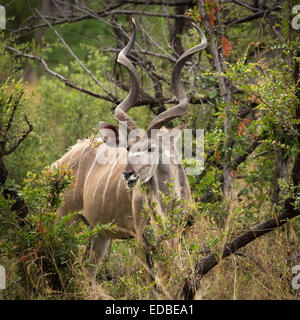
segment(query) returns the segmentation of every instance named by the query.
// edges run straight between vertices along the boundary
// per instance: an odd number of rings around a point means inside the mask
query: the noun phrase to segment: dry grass
[[[300,264],[299,251],[299,234],[296,234],[297,222],[295,221],[287,228],[283,228],[256,240],[240,251],[238,255],[234,255],[224,260],[204,277],[201,281],[200,288],[197,293],[196,299],[228,299],[232,300],[245,299],[300,299],[300,290],[296,291],[292,287],[292,266]],[[186,276],[192,268],[193,262],[207,256],[208,252],[207,234],[223,234],[223,230],[209,219],[202,217],[192,229],[187,239],[176,244],[176,246],[171,243],[163,244],[163,254],[166,259],[161,257],[156,260],[156,268],[155,272],[157,289],[155,290],[149,285],[146,267],[136,255],[131,243],[116,240],[108,267],[110,280],[101,281],[105,291],[109,292],[116,299],[178,299]],[[102,268],[100,274],[104,273],[106,269]],[[190,250],[193,246],[199,249],[195,250]]]
[[[125,299],[139,299],[143,300],[152,299],[181,299],[180,295],[185,279],[196,262],[214,252],[220,251],[224,244],[246,229],[248,220],[243,221],[243,203],[233,201],[228,215],[223,224],[208,215],[201,213],[196,214],[196,222],[185,236],[167,239],[161,242],[159,247],[153,257],[155,268],[154,276],[156,288],[150,280],[149,271],[140,249],[134,240],[114,240],[110,260],[100,265],[97,285],[92,286],[89,281],[84,263],[84,253],[80,250],[74,266],[69,266],[76,282],[77,290],[71,292],[67,290],[59,292],[50,288],[40,274],[32,272],[28,265],[28,277],[32,277],[33,288],[29,290],[22,284],[18,283],[17,268],[17,259],[6,265],[12,265],[8,270],[9,288],[5,291],[0,292],[0,299]],[[238,255],[233,255],[223,260],[201,280],[196,299],[227,299],[231,300],[250,299],[282,299],[287,300],[300,299],[300,290],[292,289],[292,266],[300,264],[299,247],[300,249],[299,219],[291,221],[289,225],[274,231],[254,241],[244,248],[240,250]]]

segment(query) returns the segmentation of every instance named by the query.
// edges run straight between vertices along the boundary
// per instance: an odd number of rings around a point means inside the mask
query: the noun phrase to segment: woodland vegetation
[[[300,299],[300,291],[292,287],[293,267],[300,264],[300,86],[299,75],[300,53],[300,25],[294,0],[79,0],[0,0],[6,11],[6,28],[0,32],[0,265],[6,266],[7,288],[0,291],[0,299],[262,299]],[[49,166],[79,140],[97,133],[99,120],[114,122],[113,110],[128,94],[130,83],[128,72],[116,62],[116,57],[131,35],[130,17],[135,17],[137,28],[136,44],[129,57],[137,69],[142,89],[137,104],[129,113],[140,126],[145,128],[154,117],[176,103],[171,87],[171,75],[174,64],[181,54],[199,42],[199,36],[191,27],[192,22],[196,23],[206,35],[209,46],[184,66],[182,77],[189,101],[188,114],[168,124],[169,129],[185,122],[188,128],[202,128],[205,134],[205,159],[203,172],[197,176],[188,176],[194,201],[193,216],[187,224],[176,210],[177,200],[167,196],[165,200],[172,212],[166,225],[159,225],[161,236],[150,240],[154,248],[152,278],[134,239],[114,241],[108,258],[101,265],[96,288],[91,286],[86,274],[89,240],[101,228],[113,228],[113,223],[92,229],[81,224],[69,230],[66,223],[76,212],[58,221],[55,211],[61,204],[63,191],[74,183],[71,169],[49,170]]]

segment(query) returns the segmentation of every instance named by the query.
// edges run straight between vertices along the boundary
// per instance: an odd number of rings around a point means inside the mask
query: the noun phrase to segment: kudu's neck
[[[162,194],[167,194],[171,196],[171,198],[177,198],[182,199],[182,189],[185,187],[182,184],[183,180],[182,174],[184,174],[184,171],[181,172],[179,164],[179,166],[172,162],[169,164],[158,164],[158,165],[152,177],[149,182],[147,190],[148,201],[157,203],[157,208],[160,212],[164,212],[166,208],[167,204],[163,202]]]

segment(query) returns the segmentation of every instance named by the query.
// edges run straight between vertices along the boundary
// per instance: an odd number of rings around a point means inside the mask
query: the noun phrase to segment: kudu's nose
[[[126,179],[126,180],[130,178],[131,175],[133,175],[134,171],[130,170],[126,171],[127,170],[123,171],[124,178]]]

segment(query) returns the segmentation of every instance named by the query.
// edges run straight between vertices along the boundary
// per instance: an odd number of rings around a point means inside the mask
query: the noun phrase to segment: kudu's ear
[[[116,147],[119,146],[119,128],[115,125],[111,123],[101,121],[98,126],[99,130],[99,134],[104,143],[112,147]]]

